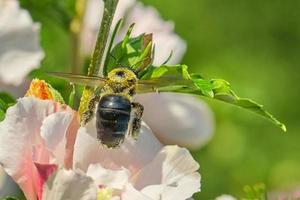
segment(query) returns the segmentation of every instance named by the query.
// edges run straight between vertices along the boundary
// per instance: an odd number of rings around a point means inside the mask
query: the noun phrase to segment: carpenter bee
[[[110,148],[118,147],[124,140],[124,139],[127,134],[136,140],[140,131],[142,114],[144,109],[142,105],[133,101],[136,93],[156,92],[159,87],[167,86],[172,82],[167,78],[157,78],[145,80],[139,80],[137,77],[137,73],[132,70],[134,69],[123,67],[118,67],[108,73],[107,77],[89,76],[85,76],[73,74],[52,72],[50,74],[64,79],[72,83],[90,86],[97,88],[94,93],[89,102],[87,110],[83,112],[81,119],[81,125],[84,126],[92,119],[95,114],[96,120],[97,139],[104,145]]]

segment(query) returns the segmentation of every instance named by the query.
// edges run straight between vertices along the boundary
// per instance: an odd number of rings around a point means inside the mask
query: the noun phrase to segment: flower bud
[[[49,84],[44,81],[45,80],[33,79],[28,90],[25,95],[25,96],[29,97],[33,97],[44,100],[53,100],[60,103],[64,104],[64,101],[60,93],[56,90]]]

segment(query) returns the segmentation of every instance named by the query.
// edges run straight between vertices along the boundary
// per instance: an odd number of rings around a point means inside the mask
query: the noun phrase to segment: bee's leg
[[[134,102],[130,105],[132,105],[132,119],[129,127],[129,131],[128,134],[137,141],[139,134],[141,126],[141,120],[144,108],[142,105],[136,102]]]
[[[85,125],[94,117],[95,109],[97,104],[100,100],[100,94],[94,94],[90,100],[87,108],[82,114],[80,122],[82,127],[83,126]]]

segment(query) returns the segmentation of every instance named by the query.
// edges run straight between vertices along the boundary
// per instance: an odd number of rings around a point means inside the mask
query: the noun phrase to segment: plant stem
[[[72,50],[71,51],[71,69],[72,73],[80,73],[80,68],[82,65],[83,64],[82,59],[80,52],[80,44],[81,34],[85,12],[86,8],[87,0],[77,0],[75,6],[76,14],[70,25],[71,37]]]
[[[110,31],[113,18],[118,2],[118,0],[103,0],[104,2],[104,10],[100,29],[98,35],[95,48],[93,54],[90,65],[89,64],[88,76],[95,76],[99,75],[99,70],[100,70],[104,55],[106,46]]]
[[[106,46],[110,31],[112,22],[114,15],[118,2],[118,0],[103,0],[104,2],[104,10],[102,18],[102,20],[96,43],[91,61],[89,67],[88,72],[88,76],[98,76],[101,68],[101,65],[104,59],[104,57]],[[81,100],[79,110],[80,115],[86,110],[90,99],[92,95],[95,88],[87,86],[84,89]]]

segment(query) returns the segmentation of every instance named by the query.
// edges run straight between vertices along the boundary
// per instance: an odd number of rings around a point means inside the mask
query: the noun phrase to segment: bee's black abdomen
[[[124,111],[130,111],[131,109],[131,102],[129,100],[122,96],[112,95],[107,95],[102,97],[99,103],[99,106],[103,108],[109,108],[116,109]]]
[[[112,95],[109,95],[102,97],[98,105],[96,116],[96,120],[97,136],[100,141],[104,144],[109,147],[115,147],[119,145],[123,141],[128,128],[128,124],[130,119],[131,107],[131,102],[127,99],[125,97]]]

